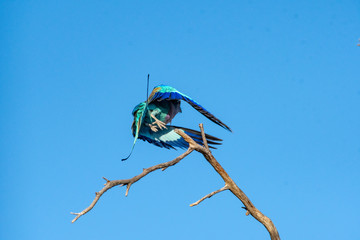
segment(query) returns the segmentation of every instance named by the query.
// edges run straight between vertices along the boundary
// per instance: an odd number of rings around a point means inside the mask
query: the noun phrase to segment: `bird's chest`
[[[152,102],[149,106],[149,110],[161,121],[167,124],[168,123],[173,119],[178,112],[181,112],[180,106],[180,102],[176,100],[169,101],[165,100],[161,101],[160,101],[153,103]]]

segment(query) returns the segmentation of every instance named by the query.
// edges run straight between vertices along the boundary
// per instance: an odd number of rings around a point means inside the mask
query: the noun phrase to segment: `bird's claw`
[[[156,126],[149,124],[150,128],[153,132],[157,132],[158,130]]]
[[[149,125],[152,131],[156,132],[158,131],[157,127],[161,129],[159,130],[166,129],[167,129],[166,125],[167,124],[163,122],[158,119],[152,114],[151,115],[151,116],[154,120],[154,122],[150,124]]]
[[[160,130],[164,129],[168,129],[167,128],[165,123],[161,121],[156,119],[152,124],[149,124],[150,127],[152,131],[157,132],[159,127]]]
[[[166,124],[163,122],[159,120],[157,120],[156,122],[155,120],[155,125],[156,123],[158,127],[162,130],[163,129],[167,129]]]

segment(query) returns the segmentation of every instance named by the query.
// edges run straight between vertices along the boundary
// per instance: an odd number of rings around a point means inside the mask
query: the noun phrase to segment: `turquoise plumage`
[[[181,112],[180,104],[182,100],[190,104],[194,108],[210,120],[229,131],[232,131],[229,127],[217,118],[194,100],[170,86],[160,85],[155,87],[146,101],[139,104],[133,109],[132,115],[134,116],[134,120],[132,124],[132,131],[134,138],[133,146],[131,151],[131,153],[138,138],[142,140],[146,141],[159,147],[163,147],[168,149],[173,148],[188,148],[188,143],[178,134],[173,130],[176,128],[183,131],[195,140],[198,144],[203,144],[201,134],[200,132],[186,128],[168,125],[176,115],[177,113]],[[210,147],[215,148],[211,145],[219,145],[222,140],[207,134],[206,137]],[[126,160],[131,154],[123,160]]]

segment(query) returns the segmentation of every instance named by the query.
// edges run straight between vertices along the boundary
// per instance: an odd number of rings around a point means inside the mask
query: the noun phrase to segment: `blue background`
[[[155,172],[132,186],[128,197],[124,196],[125,188],[113,188],[104,195],[92,211],[71,225],[71,211],[78,212],[87,207],[103,184],[102,176],[112,179],[128,178],[140,173],[143,168],[173,159],[183,152],[161,149],[141,141],[137,143],[133,156],[126,162],[119,161],[129,153],[133,139],[130,130],[133,107],[146,98],[146,75],[150,72],[151,86],[167,84],[192,97],[233,129],[230,133],[212,123],[185,103],[181,114],[176,117],[173,124],[198,129],[198,123],[204,122],[206,132],[224,139],[223,145],[212,153],[259,209],[273,220],[282,239],[360,239],[360,112],[360,68],[358,40],[360,36],[360,1],[278,1],[20,1],[0,1],[0,36],[1,162],[0,239],[269,239],[266,229],[250,216],[246,217],[241,202],[228,192],[221,193],[195,207],[188,206],[210,192],[222,187],[222,180],[200,154],[193,153],[178,165],[163,172]]]

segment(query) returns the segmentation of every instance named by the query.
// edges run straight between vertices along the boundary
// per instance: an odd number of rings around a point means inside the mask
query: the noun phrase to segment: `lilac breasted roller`
[[[131,127],[134,138],[133,149],[136,141],[138,138],[144,141],[146,141],[159,147],[163,147],[169,149],[182,148],[188,148],[189,146],[187,142],[178,134],[173,130],[176,128],[183,131],[198,143],[203,145],[201,134],[199,131],[177,126],[167,125],[181,110],[180,105],[182,100],[188,103],[199,112],[212,121],[225,129],[231,132],[230,128],[194,100],[170,86],[160,85],[154,88],[146,102],[141,102],[133,109],[132,114],[135,117]],[[215,148],[211,145],[219,145],[222,140],[213,136],[206,134],[206,137],[210,147]],[[126,160],[131,154],[123,160]]]

